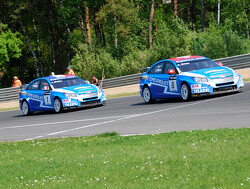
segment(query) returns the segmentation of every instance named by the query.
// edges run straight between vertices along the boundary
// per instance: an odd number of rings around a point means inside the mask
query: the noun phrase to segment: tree
[[[6,69],[6,65],[5,64],[10,61],[10,59],[14,58],[16,59],[20,57],[22,51],[20,47],[22,44],[22,42],[18,36],[21,35],[17,32],[13,33],[10,29],[7,28],[7,25],[0,23],[0,70],[4,70]]]

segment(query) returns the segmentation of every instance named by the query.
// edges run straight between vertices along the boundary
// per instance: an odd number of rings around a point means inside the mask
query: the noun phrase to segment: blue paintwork
[[[187,83],[190,88],[192,97],[193,96],[209,95],[224,91],[223,88],[227,91],[226,87],[232,87],[233,90],[238,90],[244,86],[244,84],[241,76],[233,70],[227,67],[222,66],[218,65],[213,61],[213,63],[215,67],[195,70],[183,72],[178,66],[182,63],[184,64],[189,62],[190,63],[195,62],[199,64],[198,62],[203,60],[208,61],[212,61],[209,58],[201,56],[192,56],[188,57],[180,57],[158,61],[147,70],[147,72],[143,73],[141,77],[140,84],[140,93],[143,98],[143,90],[145,86],[148,86],[150,90],[152,95],[152,99],[172,98],[177,97],[181,97],[181,87],[184,82]],[[153,74],[150,72],[163,62],[171,62],[175,68],[175,70],[178,72],[174,74],[168,74],[164,73],[160,74]],[[194,77],[199,77],[206,78],[208,82],[196,82]]]
[[[96,86],[91,84],[89,84],[84,81],[76,76],[58,75],[56,76],[52,76],[40,78],[33,80],[25,89],[21,91],[19,101],[21,110],[22,108],[22,104],[25,99],[28,103],[30,108],[30,112],[50,110],[54,110],[54,102],[55,98],[59,98],[61,101],[64,108],[76,107],[80,107],[85,105],[85,104],[93,102],[93,104],[102,104],[106,102],[106,97],[103,90]],[[62,80],[64,79],[79,79],[85,84],[59,88],[54,88],[51,82],[58,80]],[[46,89],[42,90],[28,90],[29,86],[35,82],[42,80],[46,80],[51,88],[47,90]],[[75,94],[75,97],[66,97],[65,93],[70,93]],[[85,97],[89,95],[92,98]],[[42,87],[39,88],[42,89]]]

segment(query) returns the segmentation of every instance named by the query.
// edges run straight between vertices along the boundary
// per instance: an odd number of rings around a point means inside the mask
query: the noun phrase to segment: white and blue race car
[[[185,101],[189,100],[192,97],[215,94],[234,91],[241,91],[244,85],[243,81],[241,76],[232,69],[225,67],[220,63],[217,63],[210,59],[206,57],[200,56],[186,56],[184,57],[180,57],[172,58],[164,60],[157,62],[151,67],[141,76],[140,85],[140,93],[146,103],[151,103],[158,99],[170,98],[177,97],[181,98]]]
[[[19,101],[20,107],[24,115],[28,115],[35,111],[39,111],[54,110],[58,113],[63,111],[64,108],[81,107],[87,105],[103,105],[106,101],[106,97],[103,90],[98,87],[87,82],[76,76],[64,75],[55,75],[36,79],[31,82],[25,89],[21,91]]]

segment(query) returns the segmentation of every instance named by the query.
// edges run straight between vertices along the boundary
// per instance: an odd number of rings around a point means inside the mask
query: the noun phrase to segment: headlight
[[[194,77],[194,80],[198,83],[208,83],[208,79],[204,77]]]
[[[65,96],[68,98],[73,98],[78,96],[74,93],[65,93]]]
[[[234,78],[237,78],[238,77],[238,73],[236,72],[234,72]]]
[[[102,91],[98,86],[98,93],[102,93]]]

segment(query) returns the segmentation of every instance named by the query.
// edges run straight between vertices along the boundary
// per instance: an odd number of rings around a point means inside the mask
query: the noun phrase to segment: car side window
[[[47,81],[43,79],[42,81],[41,79],[40,89],[38,90],[50,90],[50,87],[48,81]]]
[[[40,80],[36,80],[38,81],[35,81],[32,83],[30,85],[27,89],[28,90],[39,90],[39,88]]]
[[[173,63],[169,62],[164,62],[165,64],[164,73],[166,74],[169,70],[174,69],[175,71],[176,72],[177,72],[176,68]]]
[[[163,74],[164,63],[162,62],[163,63],[159,63],[154,66],[150,69],[149,74]]]

